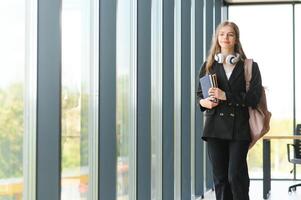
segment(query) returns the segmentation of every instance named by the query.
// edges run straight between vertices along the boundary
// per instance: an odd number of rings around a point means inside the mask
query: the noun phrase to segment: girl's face
[[[236,34],[234,30],[231,26],[225,26],[221,28],[218,34],[218,44],[220,45],[221,49],[221,51],[225,51],[230,52],[228,51],[234,52],[234,47],[236,43]]]

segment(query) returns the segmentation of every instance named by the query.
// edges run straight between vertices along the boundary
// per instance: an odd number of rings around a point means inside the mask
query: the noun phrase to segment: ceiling
[[[285,2],[301,2],[301,0],[224,0],[228,3],[270,3]]]

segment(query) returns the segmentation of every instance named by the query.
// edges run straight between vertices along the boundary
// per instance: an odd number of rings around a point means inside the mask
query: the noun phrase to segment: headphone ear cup
[[[219,53],[215,55],[215,60],[219,63],[223,63],[224,61],[224,55],[220,53]]]
[[[228,55],[226,58],[226,63],[229,64],[233,64],[231,65],[235,64],[234,59],[235,61],[235,56],[233,55]]]
[[[235,64],[239,61],[240,57],[240,56],[237,52],[236,56],[232,55],[228,55],[226,58],[226,63],[234,65]]]

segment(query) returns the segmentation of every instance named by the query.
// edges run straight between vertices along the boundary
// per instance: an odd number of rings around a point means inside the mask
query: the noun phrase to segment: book
[[[200,83],[204,99],[205,98],[209,97],[209,96],[208,92],[211,87],[218,87],[217,82],[217,78],[216,74],[207,74],[200,78]],[[216,101],[218,100],[214,101],[214,102],[218,102]]]

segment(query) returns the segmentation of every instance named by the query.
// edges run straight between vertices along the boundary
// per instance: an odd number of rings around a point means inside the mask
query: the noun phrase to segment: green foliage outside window
[[[4,89],[0,89],[0,179],[20,177],[22,176],[23,159],[22,155],[23,149],[23,135],[24,131],[23,118],[24,111],[23,96],[23,89],[22,84],[12,84]]]
[[[62,169],[73,169],[82,166],[88,166],[88,110],[88,103],[89,97],[87,94],[83,94],[76,90],[69,89],[67,88],[63,88],[62,101],[62,163]]]

